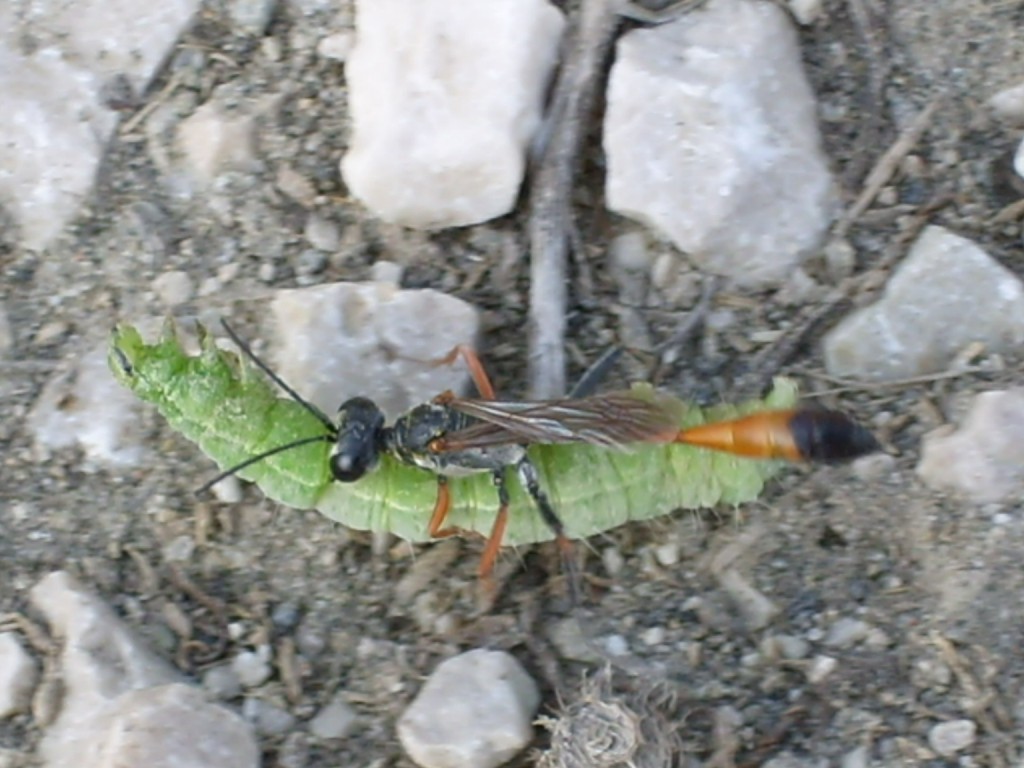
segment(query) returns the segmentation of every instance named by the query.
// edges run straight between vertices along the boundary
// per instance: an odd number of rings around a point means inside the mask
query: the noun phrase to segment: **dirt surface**
[[[0,293],[15,336],[12,359],[1,361],[0,612],[26,611],[26,590],[52,569],[68,568],[103,595],[150,643],[192,673],[268,637],[276,648],[292,639],[303,655],[297,698],[280,671],[259,693],[305,720],[340,691],[361,716],[351,738],[324,744],[299,732],[261,738],[268,766],[409,765],[395,738],[395,720],[439,661],[470,647],[508,648],[543,685],[545,715],[590,697],[631,696],[632,707],[658,709],[690,758],[755,766],[777,756],[817,765],[864,757],[886,764],[943,764],[927,744],[932,727],[947,720],[972,719],[977,737],[959,756],[965,765],[1018,765],[1024,750],[1024,578],[1020,566],[1024,529],[1019,505],[977,507],[929,492],[914,476],[920,436],[961,413],[969,395],[1015,382],[1021,361],[1009,359],[1005,372],[908,386],[850,389],[830,397],[877,431],[893,457],[850,467],[793,470],[771,485],[760,503],[615,530],[580,547],[589,584],[584,606],[571,612],[551,545],[504,553],[498,604],[485,616],[476,613],[478,542],[446,542],[416,549],[340,528],[315,513],[276,508],[250,487],[238,505],[197,502],[192,491],[211,474],[212,464],[147,409],[139,423],[162,460],[129,473],[90,468],[74,450],[41,457],[32,445],[24,419],[44,384],[103,339],[116,320],[162,315],[151,284],[165,270],[185,270],[196,284],[234,272],[175,313],[182,318],[254,317],[273,290],[318,282],[366,279],[378,258],[405,265],[404,286],[445,289],[486,312],[484,356],[504,393],[522,393],[528,265],[506,256],[524,249],[523,213],[461,231],[422,235],[380,225],[345,196],[337,165],[347,134],[343,66],[315,56],[316,20],[279,14],[268,33],[282,51],[275,61],[259,41],[240,37],[211,9],[183,41],[152,98],[177,66],[189,76],[161,107],[187,113],[221,85],[247,98],[275,97],[258,124],[263,173],[233,177],[215,216],[204,199],[189,203],[167,192],[146,148],[155,138],[121,132],[110,147],[102,180],[67,245],[37,256],[10,244],[0,252]],[[823,17],[801,35],[804,57],[821,104],[826,147],[849,200],[856,196],[870,167],[929,101],[944,97],[911,160],[848,234],[857,254],[851,303],[866,302],[924,223],[938,223],[974,239],[1009,268],[1024,273],[1020,220],[992,224],[992,217],[1022,195],[1004,170],[1018,136],[988,119],[982,102],[1024,73],[1024,2],[827,0]],[[820,307],[723,289],[712,311],[730,311],[736,321],[699,334],[659,383],[692,399],[734,398],[772,331],[800,330]],[[606,267],[606,243],[627,226],[602,210],[597,142],[589,142],[575,209],[592,288],[575,292],[570,319],[570,356],[577,374],[620,336],[620,290]],[[303,212],[274,188],[275,173],[287,163],[309,180],[325,201],[317,209],[344,233],[338,255],[319,261],[302,245]],[[178,587],[162,555],[170,542],[195,542],[184,572],[203,592],[222,601],[244,632],[217,648],[224,631],[201,603]],[[761,629],[717,578],[725,557],[779,612]],[[694,291],[676,303],[657,295],[639,314],[655,344],[666,341],[694,302]],[[783,362],[810,390],[826,388],[816,341],[825,321]],[[31,752],[40,734],[29,717],[0,724],[0,746]],[[191,616],[200,652],[187,654],[166,622],[170,602]],[[615,376],[645,376],[650,359],[629,356]],[[218,51],[203,70],[188,71],[191,50]],[[609,662],[612,678],[595,693],[585,682]],[[788,636],[807,642],[787,659],[777,652]],[[741,726],[724,727],[721,707],[735,708]],[[834,626],[843,619],[865,622],[845,637]],[[571,642],[574,620],[587,643]]]

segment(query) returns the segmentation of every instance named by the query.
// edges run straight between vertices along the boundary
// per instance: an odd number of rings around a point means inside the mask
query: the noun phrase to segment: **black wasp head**
[[[385,418],[381,410],[373,401],[363,397],[356,397],[345,402],[339,407],[338,417],[337,438],[330,457],[330,467],[333,478],[344,483],[357,481],[376,466],[383,442]]]

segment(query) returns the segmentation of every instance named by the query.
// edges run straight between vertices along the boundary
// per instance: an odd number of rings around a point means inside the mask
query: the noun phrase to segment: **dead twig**
[[[575,18],[575,25],[555,88],[549,115],[548,140],[537,158],[528,223],[531,259],[529,326],[529,376],[531,397],[550,398],[563,395],[566,385],[566,363],[564,345],[567,297],[566,283],[568,250],[571,230],[570,194],[583,130],[583,118],[588,114],[599,84],[601,67],[613,39],[619,20],[616,0],[584,0]]]
[[[845,213],[834,229],[834,236],[844,237],[850,228],[871,204],[884,186],[894,175],[901,160],[914,148],[929,125],[944,98],[940,96],[932,100],[918,115],[906,129],[877,161],[865,181],[860,195]]]

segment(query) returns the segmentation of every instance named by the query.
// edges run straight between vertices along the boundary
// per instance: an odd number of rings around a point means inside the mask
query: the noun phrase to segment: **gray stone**
[[[954,491],[978,503],[1014,501],[1024,495],[1024,443],[1020,438],[1024,425],[1024,387],[1010,390],[985,392],[975,396],[971,410],[961,428],[955,432],[946,427],[926,435],[922,441],[921,458],[917,468],[918,475],[932,488]]]
[[[785,13],[771,3],[719,0],[660,27],[630,31],[619,41],[609,86],[603,143],[608,157],[607,194],[609,208],[661,231],[703,269],[749,285],[776,283],[819,247],[835,207],[830,175],[817,126],[814,97],[802,69],[797,35]]]
[[[827,335],[824,341],[825,361],[829,374],[879,380],[910,377],[944,370],[967,345],[980,341],[988,352],[1016,352],[1024,340],[1024,286],[1015,274],[988,256],[979,246],[938,226],[929,226],[918,238],[905,259],[891,277],[881,300],[848,316]]]
[[[390,418],[430,399],[445,390],[465,391],[469,378],[462,360],[440,365],[436,362],[459,344],[475,346],[479,321],[475,309],[463,301],[432,290],[402,290],[395,285],[382,283],[335,283],[302,289],[279,291],[270,306],[279,327],[275,370],[302,394],[331,415],[345,399],[359,395],[372,397]]]

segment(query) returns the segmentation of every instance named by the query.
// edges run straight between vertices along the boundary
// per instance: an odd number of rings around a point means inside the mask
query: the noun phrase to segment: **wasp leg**
[[[493,572],[500,546],[506,530],[508,518],[509,496],[505,481],[504,469],[499,469],[492,472],[492,479],[498,494],[499,502],[499,508],[489,536],[485,545],[479,566],[479,577],[482,581],[484,593],[492,603],[497,592],[493,578]]]
[[[465,532],[457,527],[443,527],[451,505],[451,498],[447,476],[437,475],[437,494],[434,508],[428,526],[428,533],[431,538],[445,538],[456,535],[460,535]]]
[[[575,605],[579,604],[581,595],[579,574],[576,565],[573,546],[565,531],[563,523],[554,510],[548,498],[541,488],[537,469],[525,454],[516,465],[517,475],[521,483],[536,504],[544,521],[555,534],[555,539],[560,551],[568,582],[571,602]]]
[[[492,400],[496,398],[495,390],[481,361],[474,349],[467,345],[457,345],[445,356],[432,362],[437,365],[451,365],[461,356],[466,364],[474,383],[482,398]]]

